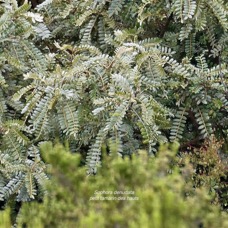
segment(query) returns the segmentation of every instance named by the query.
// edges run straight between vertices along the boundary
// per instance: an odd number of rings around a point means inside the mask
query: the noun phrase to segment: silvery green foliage
[[[17,90],[25,86],[24,90],[32,86],[22,82],[22,74],[28,72],[39,72],[43,74],[48,70],[48,62],[44,54],[34,44],[33,40],[37,35],[37,27],[42,28],[46,31],[39,30],[39,36],[42,38],[48,38],[49,31],[43,23],[43,16],[37,13],[28,12],[30,5],[25,4],[18,8],[17,1],[1,1],[0,10],[0,90],[0,183],[0,200],[8,200],[12,195],[16,195],[16,200],[21,201],[27,201],[33,199],[44,190],[41,189],[47,179],[45,172],[45,165],[41,160],[38,147],[32,138],[32,132],[21,113],[21,111],[24,106],[23,102],[13,100],[12,97]]]
[[[207,1],[134,1],[136,2],[115,0],[111,1],[102,0],[92,1],[45,1],[32,13],[28,4],[18,7],[15,1],[5,0],[0,6],[0,89],[0,194],[1,200],[6,200],[12,195],[16,195],[17,199],[25,201],[38,197],[46,180],[45,167],[39,154],[39,143],[46,141],[53,141],[57,138],[62,142],[68,142],[72,151],[86,153],[86,163],[89,174],[96,173],[97,166],[101,164],[101,150],[105,147],[112,153],[113,144],[121,156],[132,154],[140,148],[146,149],[150,154],[154,154],[159,143],[178,140],[182,143],[195,138],[203,139],[208,137],[213,133],[224,139],[228,131],[224,127],[227,121],[227,90],[226,86],[227,68],[227,20],[225,3],[221,0]]]

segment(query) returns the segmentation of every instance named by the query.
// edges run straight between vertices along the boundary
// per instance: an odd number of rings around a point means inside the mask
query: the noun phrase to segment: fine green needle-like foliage
[[[191,166],[187,163],[181,169],[173,166],[176,160],[175,155],[177,147],[174,144],[170,150],[167,146],[162,146],[156,158],[148,158],[147,152],[142,150],[133,155],[131,159],[127,158],[123,159],[119,157],[103,155],[104,165],[95,176],[85,176],[85,168],[79,166],[81,157],[77,154],[72,154],[60,145],[53,146],[50,143],[42,145],[42,155],[45,161],[50,165],[48,173],[52,176],[52,180],[47,186],[49,194],[44,198],[42,203],[34,202],[23,204],[18,216],[17,221],[18,227],[80,227],[98,227],[102,228],[115,226],[122,227],[168,228],[199,227],[218,227],[225,228],[227,225],[227,214],[219,212],[219,208],[209,202],[213,199],[207,195],[205,188],[197,189],[194,190],[191,185],[191,174],[192,170]],[[4,220],[0,220],[0,225],[7,224],[7,215],[9,216],[8,209],[2,216]]]

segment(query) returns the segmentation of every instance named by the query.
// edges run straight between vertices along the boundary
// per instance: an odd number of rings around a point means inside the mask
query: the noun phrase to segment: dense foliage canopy
[[[68,143],[71,152],[81,154],[81,164],[86,166],[88,175],[95,174],[101,163],[103,147],[112,157],[114,149],[122,157],[131,156],[140,149],[146,150],[149,156],[156,155],[159,145],[176,141],[180,143],[179,153],[188,151],[194,154],[190,160],[199,168],[198,160],[203,156],[195,154],[193,148],[200,148],[205,140],[212,139],[212,135],[224,144],[211,154],[221,161],[226,160],[228,147],[228,93],[227,86],[228,38],[227,34],[228,26],[227,3],[223,0],[94,0],[57,0],[31,1],[33,8],[27,1],[3,0],[0,3],[0,201],[5,203],[13,199],[19,202],[36,200],[42,197],[48,177],[46,172],[47,166],[40,153],[40,145],[45,142],[57,140],[62,143]],[[215,183],[226,182],[223,170]],[[222,203],[223,208],[227,207],[227,194]]]

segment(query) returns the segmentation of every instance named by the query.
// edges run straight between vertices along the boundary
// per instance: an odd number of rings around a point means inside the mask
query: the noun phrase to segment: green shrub
[[[11,227],[10,211],[10,208],[5,209],[7,210],[1,211],[0,212],[0,227],[2,227],[6,228]]]
[[[225,227],[228,225],[227,216],[219,212],[219,208],[211,204],[211,200],[205,188],[201,188],[193,189],[191,180],[192,167],[188,164],[180,169],[174,166],[176,158],[176,149],[173,145],[171,150],[166,146],[162,146],[156,158],[149,158],[144,151],[139,151],[137,155],[135,153],[131,158],[115,156],[115,151],[110,157],[104,153],[102,157],[104,161],[96,176],[85,176],[85,167],[80,167],[80,155],[68,152],[62,145],[57,145],[53,147],[51,143],[42,145],[42,155],[48,166],[48,172],[52,179],[48,185],[49,193],[45,196],[42,203],[34,202],[24,203],[17,219],[20,228],[26,224],[26,227],[93,227],[144,227],[153,228],[212,227]],[[107,197],[117,197],[118,199],[112,199]],[[100,197],[99,199],[91,198],[92,197]],[[118,197],[124,197],[121,201]]]

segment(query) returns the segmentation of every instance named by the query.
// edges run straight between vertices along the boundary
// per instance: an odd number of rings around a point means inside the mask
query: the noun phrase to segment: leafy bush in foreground
[[[146,151],[140,151],[131,157],[120,158],[116,156],[115,148],[113,146],[112,157],[103,152],[103,165],[96,176],[85,176],[85,167],[80,167],[80,156],[77,154],[72,154],[61,145],[57,145],[53,147],[51,143],[42,145],[42,155],[45,161],[48,165],[48,172],[51,177],[51,181],[48,185],[49,194],[45,196],[42,203],[34,202],[24,203],[19,213],[17,220],[19,227],[23,227],[23,223],[27,227],[57,227],[121,227],[169,228],[198,227],[226,227],[228,224],[227,215],[220,212],[218,207],[211,204],[211,199],[204,188],[199,188],[193,189],[191,179],[192,169],[188,163],[180,169],[173,165],[176,163],[176,149],[174,145],[169,150],[167,146],[162,146],[158,154],[157,158],[148,158]],[[108,197],[125,197],[125,200],[111,200]],[[93,197],[105,197],[107,198],[96,199]],[[129,194],[121,194],[128,191]],[[115,191],[123,191],[118,193]],[[102,194],[103,191],[107,192]]]

